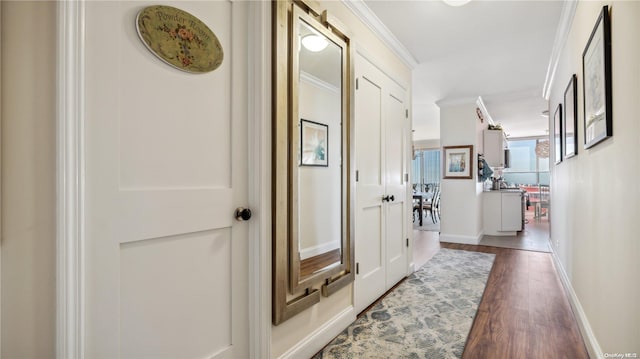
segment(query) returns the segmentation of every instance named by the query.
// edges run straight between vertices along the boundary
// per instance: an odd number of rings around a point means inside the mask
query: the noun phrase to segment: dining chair
[[[422,210],[420,207],[420,205],[419,200],[418,200],[414,198],[413,201],[413,222],[417,221],[416,220],[416,213],[418,216],[421,215]]]
[[[549,204],[549,197],[550,193],[548,185],[539,185],[539,200],[537,204],[538,208],[537,209],[537,215],[538,213],[537,219],[540,220],[544,216],[548,218]],[[545,210],[543,213],[543,208]]]
[[[430,213],[432,221],[434,224],[438,221],[435,217],[439,218],[439,214],[438,212],[439,210],[440,192],[439,188],[437,188],[434,193],[433,197],[432,197],[430,202],[426,203],[423,207],[424,207],[425,214]]]
[[[417,221],[416,220],[416,214],[419,221],[421,217],[425,215],[424,209],[425,211],[426,204],[423,200],[422,208],[420,205],[420,200],[415,198],[413,200],[413,222]]]
[[[435,213],[438,220],[440,220],[440,214],[441,196],[441,192],[440,190],[438,191],[437,200],[435,206]]]

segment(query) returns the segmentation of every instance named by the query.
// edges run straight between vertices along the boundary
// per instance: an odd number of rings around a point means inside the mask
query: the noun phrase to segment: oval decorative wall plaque
[[[148,49],[163,61],[172,66],[181,70],[192,73],[203,73],[213,71],[221,65],[223,60],[223,49],[217,37],[202,21],[185,11],[169,6],[156,5],[144,8],[137,14],[136,26],[139,37]]]

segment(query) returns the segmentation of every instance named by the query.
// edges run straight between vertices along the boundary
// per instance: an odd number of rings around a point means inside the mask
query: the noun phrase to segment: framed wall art
[[[473,179],[473,145],[463,145],[461,146],[443,146],[443,153],[444,158],[443,163],[444,167],[443,170],[443,179]]]
[[[301,149],[300,166],[328,166],[328,125],[303,119],[301,119],[301,128],[300,147]]]
[[[584,125],[584,149],[589,148],[612,136],[611,59],[611,39],[610,20],[608,6],[604,6],[597,20],[583,53],[583,67]]]
[[[577,88],[576,86],[577,78],[575,74],[573,74],[569,83],[564,93],[563,120],[563,149],[564,159],[572,157],[577,154]]]
[[[558,104],[553,118],[554,124],[554,146],[555,164],[559,164],[562,160],[562,155],[563,151],[562,146],[563,141],[562,140],[562,129],[563,131],[562,122],[562,104]]]
[[[169,6],[156,5],[146,7],[139,12],[136,18],[136,27],[138,35],[146,47],[161,60],[170,66],[189,73],[205,73],[217,69],[222,63],[224,55],[222,45],[211,29],[198,18],[183,10]]]

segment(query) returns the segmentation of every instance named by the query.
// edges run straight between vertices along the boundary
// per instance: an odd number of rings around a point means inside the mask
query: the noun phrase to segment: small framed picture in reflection
[[[321,166],[328,167],[328,125],[303,119],[301,119],[300,151],[300,166]]]

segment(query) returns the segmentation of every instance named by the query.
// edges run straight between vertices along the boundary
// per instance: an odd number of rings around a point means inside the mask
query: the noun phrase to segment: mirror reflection
[[[342,159],[343,155],[342,122],[342,48],[305,22],[298,20],[298,120],[299,139],[298,148],[298,179],[297,183],[298,203],[298,245],[300,265],[299,279],[303,280],[309,276],[340,264],[342,260],[343,213],[343,176]]]
[[[351,165],[353,126],[350,120],[351,52],[349,39],[339,27],[333,15],[319,8],[311,8],[303,1],[272,1],[275,13],[274,52],[278,59],[287,59],[286,63],[279,61],[273,63],[274,68],[273,187],[273,323],[276,325],[321,302],[321,296],[328,297],[353,283],[355,275],[353,270],[354,250],[351,238],[354,229],[351,220],[353,211],[350,206],[355,197],[352,190],[354,170]]]

